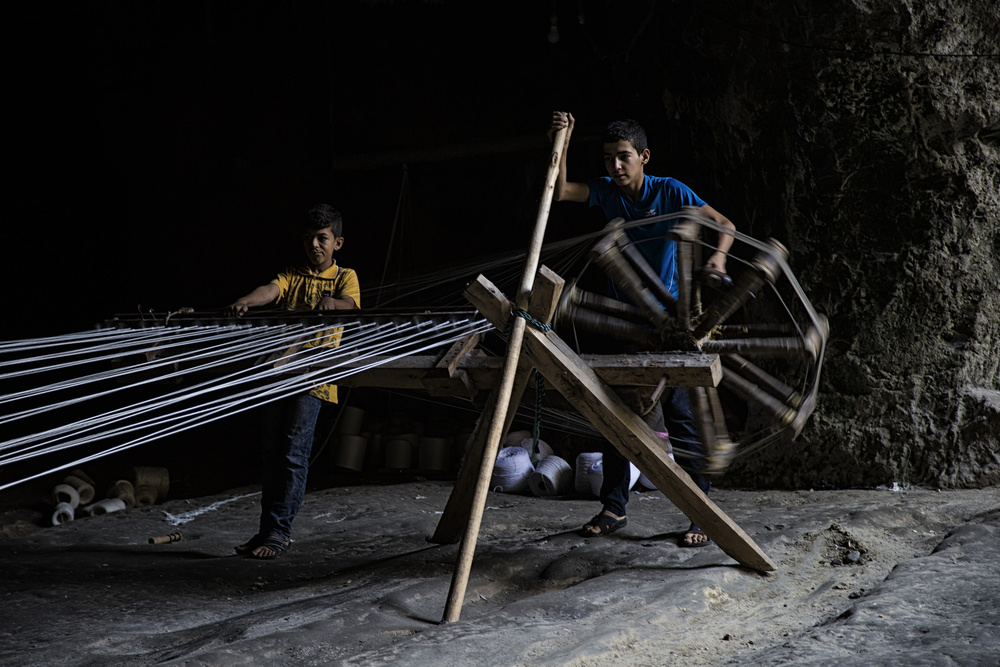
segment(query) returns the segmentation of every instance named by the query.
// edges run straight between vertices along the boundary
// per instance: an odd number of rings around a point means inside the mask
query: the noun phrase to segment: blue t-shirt
[[[590,180],[587,184],[590,188],[589,205],[602,207],[608,221],[620,217],[630,221],[679,212],[685,206],[701,207],[707,204],[687,186],[672,178],[656,177],[646,174],[644,178],[643,193],[639,201],[634,201],[607,177]],[[631,238],[670,292],[676,297],[678,292],[676,258],[676,244],[665,236],[678,220],[668,220],[634,227],[627,230],[627,235]]]

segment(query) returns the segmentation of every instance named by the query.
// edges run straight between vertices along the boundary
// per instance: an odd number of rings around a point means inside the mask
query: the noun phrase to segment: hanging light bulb
[[[549,43],[554,44],[558,42],[560,38],[559,32],[557,26],[558,20],[556,15],[552,15],[550,21],[550,28],[547,37]]]

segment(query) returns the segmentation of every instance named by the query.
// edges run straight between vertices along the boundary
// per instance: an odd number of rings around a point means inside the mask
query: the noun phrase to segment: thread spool
[[[419,441],[421,436],[416,432],[408,432],[395,436],[394,439],[404,440],[410,443],[411,453],[411,462],[410,466],[413,467],[416,463],[419,451]],[[415,424],[410,424],[411,429],[420,425]]]
[[[656,434],[661,440],[669,458],[674,461],[675,459],[669,438],[669,434],[666,432],[656,432]],[[640,474],[637,483],[640,487],[650,490],[654,490],[657,488],[653,482],[644,474]]]
[[[142,485],[140,486],[136,486],[134,492],[135,503],[137,507],[145,507],[150,506],[156,503],[158,495],[157,489],[149,485]]]
[[[635,487],[641,475],[640,471],[634,464],[630,462],[629,464],[630,472],[630,479],[629,490]]]
[[[335,465],[344,468],[356,471],[362,471],[364,464],[367,441],[365,437],[358,435],[344,434],[339,437],[338,442],[335,459]]]
[[[574,487],[576,492],[581,495],[592,495],[592,491],[590,479],[592,466],[602,461],[602,454],[599,452],[585,452],[578,455],[576,461]]]
[[[127,480],[118,480],[111,485],[106,497],[113,499],[119,499],[123,501],[126,508],[131,508],[135,506],[135,492],[134,485]]]
[[[386,453],[385,440],[381,434],[375,433],[368,441],[365,451],[365,457],[364,464],[367,469],[378,469],[384,467],[385,463]]]
[[[168,469],[160,467],[150,467],[142,466],[132,468],[131,480],[135,489],[141,486],[149,486],[155,489],[156,495],[153,502],[162,501],[166,499],[169,492],[169,473]]]
[[[529,486],[533,494],[540,497],[562,496],[568,493],[573,488],[574,482],[573,468],[563,458],[553,455],[541,459],[529,477]]]
[[[107,498],[84,508],[84,512],[93,517],[100,516],[109,513],[125,510],[126,506],[125,502],[119,498]]]
[[[55,507],[52,517],[52,525],[57,526],[74,520],[74,506],[66,502],[59,502]]]
[[[83,505],[91,504],[96,494],[92,483],[85,480],[75,475],[69,475],[64,479],[63,483],[75,488],[79,497],[79,503]]]
[[[424,437],[419,439],[419,453],[418,460],[420,468],[426,470],[445,471],[451,469],[451,450],[449,442],[446,438],[430,437]]]
[[[534,468],[531,462],[530,455],[524,448],[514,446],[501,449],[497,457],[490,483],[491,490],[507,493],[521,493],[527,489],[529,484],[528,479]]]
[[[603,457],[599,460],[595,461],[588,470],[588,480],[590,484],[590,490],[592,495],[600,497],[600,493],[603,482]]]
[[[386,446],[386,467],[390,469],[406,469],[411,466],[413,451],[411,441],[398,438],[389,441]]]
[[[181,532],[176,532],[161,536],[150,537],[148,541],[149,544],[164,544],[176,542],[181,540]]]
[[[75,509],[80,503],[80,497],[78,491],[72,486],[64,483],[54,486],[52,493],[52,500],[55,505],[66,504]]]
[[[360,434],[365,413],[362,409],[351,406],[343,406],[340,411],[337,421],[335,432],[338,435],[356,435]]]
[[[75,477],[92,486],[96,486],[94,480],[81,469],[73,469],[68,475]]]
[[[537,450],[538,459],[541,459],[545,457],[552,456],[554,452],[551,447],[543,440],[539,439]],[[525,449],[530,453],[535,447],[533,436],[529,434],[528,438],[524,438],[516,443],[515,444]]]
[[[518,446],[520,442],[527,438],[532,438],[532,432],[525,430],[511,431],[504,439],[503,444],[504,447],[511,446]]]

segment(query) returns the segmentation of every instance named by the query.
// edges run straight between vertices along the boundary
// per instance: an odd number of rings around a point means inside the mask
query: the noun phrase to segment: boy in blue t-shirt
[[[602,208],[608,221],[621,217],[629,221],[679,212],[685,206],[695,206],[702,215],[731,230],[735,230],[733,223],[702,200],[688,187],[675,179],[651,176],[643,173],[650,156],[644,129],[634,120],[615,121],[607,126],[603,139],[604,161],[608,176],[590,180],[585,183],[566,181],[566,156],[575,120],[571,114],[557,111],[552,115],[551,132],[566,128],[565,146],[562,152],[554,195],[556,200],[583,202]],[[709,492],[710,484],[700,473],[705,464],[691,413],[689,393],[683,388],[672,388],[663,393],[660,404],[661,410],[655,410],[647,416],[647,422],[656,430],[661,430],[659,421],[662,410],[662,422],[673,441],[684,445],[677,448],[678,459],[690,469],[692,478],[705,493]],[[586,536],[607,535],[626,525],[625,506],[628,502],[630,475],[628,462],[614,447],[608,447],[604,453],[604,478],[600,496],[604,509],[581,529]],[[672,294],[677,297],[676,244],[666,236],[677,220],[667,220],[628,228],[626,232]],[[725,274],[727,253],[733,242],[733,236],[719,232],[715,252],[706,259],[705,268]],[[680,542],[680,546],[703,546],[711,542],[700,528],[692,523]],[[693,455],[685,458],[680,450],[690,451]]]

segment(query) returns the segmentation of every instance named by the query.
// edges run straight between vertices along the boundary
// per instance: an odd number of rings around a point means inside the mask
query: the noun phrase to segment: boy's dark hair
[[[637,153],[642,153],[648,146],[645,132],[641,125],[636,121],[631,119],[624,119],[609,123],[605,130],[603,140],[604,143],[612,143],[620,141],[628,141],[635,149]]]
[[[341,213],[328,204],[317,204],[308,209],[302,221],[303,227],[310,229],[316,230],[330,227],[333,234],[336,238],[342,236],[342,229],[343,225]]]

